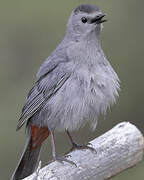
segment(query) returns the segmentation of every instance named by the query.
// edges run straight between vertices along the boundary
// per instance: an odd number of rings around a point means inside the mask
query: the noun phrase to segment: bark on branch
[[[119,124],[101,136],[91,141],[92,146],[96,149],[97,153],[93,153],[88,150],[77,150],[70,153],[71,157],[68,157],[69,160],[71,160],[77,164],[77,167],[71,165],[67,163],[62,164],[58,162],[54,162],[49,164],[45,167],[40,170],[40,164],[36,172],[23,180],[103,180],[107,179],[128,168],[133,166],[142,160],[143,156],[144,146],[144,138],[140,131],[133,125],[127,122],[124,122]]]

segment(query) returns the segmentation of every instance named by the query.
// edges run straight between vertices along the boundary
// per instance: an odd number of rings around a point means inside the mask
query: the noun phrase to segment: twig
[[[64,163],[64,165],[58,162],[54,162],[49,164],[45,167],[40,170],[38,174],[38,179],[41,180],[103,180],[107,179],[128,168],[133,166],[142,160],[143,156],[144,146],[144,138],[140,131],[133,125],[127,122],[124,122],[119,124],[112,129],[101,136],[97,138],[90,142],[95,149],[96,149],[97,153],[93,153],[88,150],[77,150],[70,153],[71,157],[68,157],[68,159],[76,163],[77,167],[73,166],[68,163]],[[36,173],[24,179],[25,180],[32,180]]]

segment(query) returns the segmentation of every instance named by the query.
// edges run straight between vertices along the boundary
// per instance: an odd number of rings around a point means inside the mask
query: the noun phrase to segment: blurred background
[[[90,3],[99,6],[102,11],[108,14],[108,22],[104,24],[104,28],[101,37],[103,49],[106,55],[119,76],[121,81],[121,88],[120,97],[118,100],[116,105],[112,107],[105,118],[100,118],[96,131],[91,133],[88,126],[78,132],[73,133],[74,138],[80,143],[88,142],[98,136],[110,129],[119,122],[125,121],[129,121],[134,124],[144,133],[144,104],[144,47],[143,43],[144,39],[144,19],[144,0],[123,0],[119,1],[113,0],[88,0],[66,0],[40,1],[36,0],[14,1],[7,1],[1,0],[0,5],[0,92],[0,163],[1,179],[5,180],[9,179],[19,159],[24,147],[26,136],[24,128],[17,132],[15,131],[24,101],[35,80],[35,76],[38,69],[42,63],[56,47],[62,39],[65,33],[66,25],[67,21],[72,10],[78,5],[82,3]],[[114,180],[136,180],[134,179],[143,180],[144,178],[144,162],[140,162],[137,166],[126,171],[112,178]],[[62,154],[70,149],[70,143],[65,133],[56,133],[56,147],[58,154]],[[51,150],[49,140],[47,140],[43,148],[41,158],[44,166],[50,158],[51,160]]]

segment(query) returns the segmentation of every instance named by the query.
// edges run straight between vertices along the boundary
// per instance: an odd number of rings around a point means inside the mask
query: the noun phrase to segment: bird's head
[[[95,32],[97,36],[98,36],[102,28],[102,23],[106,21],[107,20],[103,19],[105,16],[106,15],[102,13],[97,6],[93,6],[88,4],[83,4],[79,6],[74,10],[73,11],[69,19],[67,26],[67,34],[69,34],[69,36],[80,38],[85,37],[90,34],[90,33]]]

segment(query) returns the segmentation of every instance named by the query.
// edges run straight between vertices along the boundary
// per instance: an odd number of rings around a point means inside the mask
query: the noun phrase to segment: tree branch
[[[144,146],[144,138],[140,131],[133,125],[127,122],[124,122],[119,124],[112,129],[101,136],[91,141],[92,146],[96,149],[97,153],[93,153],[88,150],[77,150],[70,153],[71,157],[68,157],[69,160],[71,160],[77,164],[77,167],[73,166],[68,163],[60,164],[62,163],[56,162],[50,163],[39,171],[40,167],[40,163],[36,172],[23,180],[89,180],[102,180],[107,179],[128,168],[133,166],[142,160],[143,156]]]

